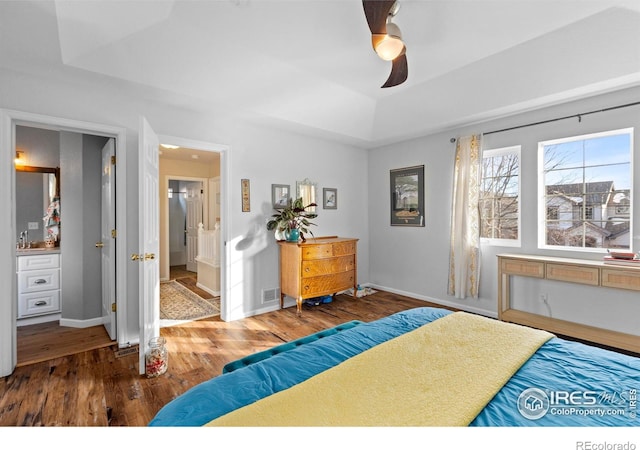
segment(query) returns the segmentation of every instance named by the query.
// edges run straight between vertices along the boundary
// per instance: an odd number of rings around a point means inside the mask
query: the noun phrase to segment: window
[[[519,172],[520,146],[483,151],[481,188],[480,189],[480,203],[481,223],[480,238],[487,244],[514,246],[520,245],[520,191]]]
[[[539,248],[562,248],[574,250],[619,249],[630,249],[631,226],[632,172],[631,168],[633,129],[625,129],[542,142],[539,143],[539,182],[540,196],[543,200],[540,204],[541,228],[539,232]]]

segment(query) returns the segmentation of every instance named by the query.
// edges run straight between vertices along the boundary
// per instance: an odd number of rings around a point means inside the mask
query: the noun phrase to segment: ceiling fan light
[[[405,48],[405,44],[400,37],[389,35],[387,34],[384,38],[379,41],[375,48],[376,52],[380,58],[387,61],[391,61],[401,55]]]
[[[391,61],[398,57],[404,51],[405,47],[399,27],[390,20],[392,16],[390,16],[386,24],[386,34],[375,44],[375,50],[380,58],[387,61]]]

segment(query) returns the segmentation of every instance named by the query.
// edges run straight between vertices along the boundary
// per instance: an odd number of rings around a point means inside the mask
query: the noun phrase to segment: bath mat
[[[191,291],[176,281],[173,280],[160,283],[160,319],[179,320],[195,320],[220,314],[220,298],[216,297],[209,299],[204,299]]]

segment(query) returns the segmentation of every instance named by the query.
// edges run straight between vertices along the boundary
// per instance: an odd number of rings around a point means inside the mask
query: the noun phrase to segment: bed
[[[549,333],[472,314],[422,306],[367,323],[354,321],[228,364],[221,374],[190,389],[164,406],[148,425],[156,426],[479,426],[637,426],[637,390],[640,386],[640,359],[619,353],[559,338]]]

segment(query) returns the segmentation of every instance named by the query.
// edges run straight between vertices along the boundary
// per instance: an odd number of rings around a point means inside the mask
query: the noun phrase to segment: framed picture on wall
[[[241,182],[242,209],[243,212],[250,212],[250,183],[249,179],[242,179]]]
[[[337,189],[333,188],[323,188],[323,209],[337,209]]]
[[[274,209],[282,209],[287,206],[290,195],[290,185],[278,184],[272,184],[272,205]]]
[[[390,170],[390,213],[392,226],[413,226],[420,227],[424,226],[424,165],[409,167]]]

